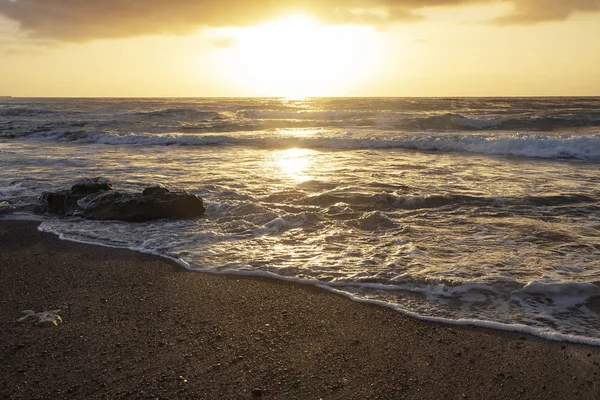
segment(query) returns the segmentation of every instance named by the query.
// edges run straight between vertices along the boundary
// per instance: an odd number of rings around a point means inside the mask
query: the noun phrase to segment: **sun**
[[[362,84],[373,72],[378,60],[377,35],[371,28],[347,25],[343,26],[330,26],[322,25],[308,15],[294,14],[272,22],[252,27],[238,29],[233,34],[236,45],[225,50],[218,67],[225,79],[259,96],[299,97],[316,96],[336,96],[349,92],[350,86]]]

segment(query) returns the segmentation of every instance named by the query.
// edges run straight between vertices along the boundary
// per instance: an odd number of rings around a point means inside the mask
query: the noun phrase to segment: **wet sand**
[[[308,286],[267,279],[219,276],[185,271],[174,262],[125,250],[71,243],[37,231],[35,222],[0,221],[0,397],[24,399],[40,398],[241,399],[517,399],[598,399],[600,395],[600,347],[548,341],[522,334],[426,322],[407,317],[389,309],[361,303]],[[63,322],[57,325],[17,321],[28,308],[37,312],[58,309]]]

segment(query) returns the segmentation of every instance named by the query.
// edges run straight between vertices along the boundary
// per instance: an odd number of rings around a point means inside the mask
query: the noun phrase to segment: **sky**
[[[274,96],[281,97],[336,96],[600,96],[600,0],[349,0],[279,0],[0,0],[0,96],[63,97],[187,97]]]

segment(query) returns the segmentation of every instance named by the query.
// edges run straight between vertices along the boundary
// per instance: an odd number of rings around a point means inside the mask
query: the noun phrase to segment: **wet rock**
[[[184,192],[179,193],[158,191],[150,195],[112,191],[100,194],[87,201],[80,215],[84,218],[98,220],[118,220],[132,222],[141,222],[156,219],[185,219],[198,217],[204,214],[205,210],[202,199],[197,196]]]
[[[66,216],[79,216],[87,219],[100,220],[117,220],[131,222],[140,222],[157,219],[186,219],[199,217],[204,214],[205,210],[202,198],[187,192],[172,192],[162,186],[152,186],[147,188],[141,193],[136,193],[113,190],[111,182],[105,178],[94,178],[77,181],[69,190],[63,190],[55,192],[44,192],[40,197],[41,211]]]
[[[108,179],[100,177],[83,179],[76,181],[70,189],[66,189],[54,192],[43,192],[39,198],[39,201],[46,210],[42,209],[41,211],[48,211],[55,214],[62,215],[72,215],[79,209],[79,201],[88,196],[93,194],[97,194],[105,191],[112,190],[112,184]]]
[[[43,192],[38,199],[41,204],[51,213],[62,215],[66,214],[67,207],[66,200],[67,202],[68,191],[64,190],[57,192]],[[76,199],[75,202],[76,205]]]
[[[148,187],[143,190],[142,194],[145,195],[163,195],[170,192],[171,191],[167,188],[161,185],[154,185]]]
[[[112,183],[108,179],[101,177],[94,178],[87,178],[81,179],[75,182],[70,191],[74,195],[86,195],[103,191],[112,190]]]
[[[14,207],[10,205],[11,204],[6,201],[0,201],[0,213],[6,212],[10,211],[14,209]]]

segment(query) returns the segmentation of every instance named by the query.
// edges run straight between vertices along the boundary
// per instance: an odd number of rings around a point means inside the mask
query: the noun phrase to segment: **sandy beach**
[[[219,276],[185,271],[172,261],[129,251],[71,243],[37,231],[35,222],[1,221],[0,226],[0,338],[0,397],[20,399],[96,398],[295,399],[518,399],[597,399],[600,392],[600,348],[545,340],[522,334],[423,322],[381,307],[363,304],[308,286],[267,279]],[[57,310],[63,322],[56,325],[17,321],[25,310],[44,311]]]

